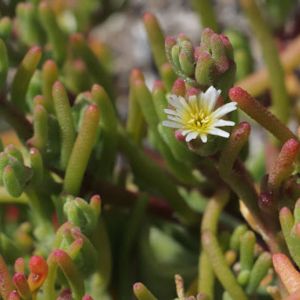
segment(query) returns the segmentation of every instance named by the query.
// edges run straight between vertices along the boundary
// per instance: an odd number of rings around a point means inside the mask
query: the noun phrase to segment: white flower
[[[207,134],[215,135],[227,138],[229,137],[229,133],[219,128],[225,126],[233,126],[236,124],[232,121],[220,119],[225,115],[237,109],[236,108],[237,102],[231,102],[221,106],[216,109],[215,108],[217,100],[220,95],[221,91],[216,89],[211,85],[204,94],[202,92],[197,95],[193,95],[188,98],[188,102],[184,97],[174,95],[172,94],[168,96],[168,102],[174,108],[170,109],[164,109],[168,119],[162,123],[164,126],[179,129],[187,142],[200,137],[203,143],[207,143]]]

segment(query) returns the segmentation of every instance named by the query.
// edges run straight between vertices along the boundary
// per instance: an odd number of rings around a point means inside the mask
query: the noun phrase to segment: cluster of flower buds
[[[189,85],[205,89],[212,85],[220,89],[225,93],[233,84],[235,77],[235,64],[233,58],[233,51],[230,42],[226,36],[221,34],[218,34],[207,28],[202,33],[200,46],[194,47],[189,39],[185,35],[181,34],[177,38],[169,37],[166,38],[165,43],[166,54],[168,59],[177,75],[185,80]]]

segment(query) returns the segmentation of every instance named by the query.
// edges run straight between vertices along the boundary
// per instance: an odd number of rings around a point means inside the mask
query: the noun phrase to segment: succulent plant
[[[166,36],[156,16],[148,11],[142,16],[158,77],[151,87],[141,69],[133,68],[128,79],[128,108],[126,118],[121,117],[118,107],[118,88],[110,50],[106,44],[88,36],[89,31],[116,11],[124,9],[128,1],[7,1],[0,4],[0,116],[9,127],[8,135],[14,137],[14,144],[7,142],[7,135],[1,134],[0,153],[0,298],[6,300],[49,300],[136,299],[143,300],[165,299],[192,300],[300,299],[300,248],[299,221],[300,193],[299,170],[299,80],[295,71],[300,61],[300,38],[293,39],[280,53],[274,40],[279,25],[283,26],[294,5],[293,1],[267,1],[259,4],[254,0],[240,0],[239,4],[250,24],[253,38],[258,41],[266,67],[254,72],[254,56],[244,33],[224,28],[216,17],[215,6],[208,0],[190,2],[202,25],[200,40],[197,45],[183,32],[174,37]],[[256,150],[258,136],[265,133],[261,154]]]

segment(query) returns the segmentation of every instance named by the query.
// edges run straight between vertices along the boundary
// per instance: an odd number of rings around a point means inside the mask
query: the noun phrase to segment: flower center
[[[189,127],[194,130],[202,130],[206,128],[210,121],[210,117],[202,110],[199,111],[195,112],[194,112],[189,115],[189,120],[187,121],[188,127]]]

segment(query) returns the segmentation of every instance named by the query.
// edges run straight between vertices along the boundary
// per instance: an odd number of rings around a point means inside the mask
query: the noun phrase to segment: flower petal
[[[191,130],[182,130],[181,133],[183,136],[187,135],[189,133],[193,131]]]
[[[176,110],[170,109],[164,109],[164,112],[167,114],[174,115],[178,115],[178,112]]]
[[[198,134],[198,133],[194,131],[189,133],[188,133],[186,137],[186,142],[190,142],[192,140],[197,138]]]
[[[176,122],[166,120],[162,122],[162,125],[167,127],[174,128],[182,128],[182,125]]]
[[[169,115],[166,117],[170,120],[180,123],[182,123],[182,122],[181,118],[180,118],[176,116]]]
[[[235,122],[227,120],[219,119],[220,120],[216,120],[213,124],[213,127],[217,127],[228,126],[234,126],[235,124]]]
[[[197,110],[198,110],[198,97],[196,95],[193,95],[189,96],[188,100],[188,104],[190,107],[192,111]]]
[[[218,128],[213,128],[209,130],[208,133],[214,135],[220,136],[226,138],[227,138],[231,135],[229,133],[225,131]]]
[[[224,105],[223,105],[213,112],[212,111],[211,117],[217,119],[222,117],[230,112],[231,112],[237,109],[237,103],[235,102],[231,102]]]
[[[177,108],[181,108],[182,106],[179,100],[179,97],[173,94],[168,94],[167,97],[168,103],[172,105],[173,107]]]
[[[204,108],[208,111],[206,112],[211,112],[215,106],[218,99],[221,93],[221,90],[218,90],[216,89],[212,86],[210,86],[206,91],[205,93],[201,93],[201,97],[203,102]]]
[[[205,134],[200,134],[200,138],[203,143],[206,143],[207,141],[207,135]]]

